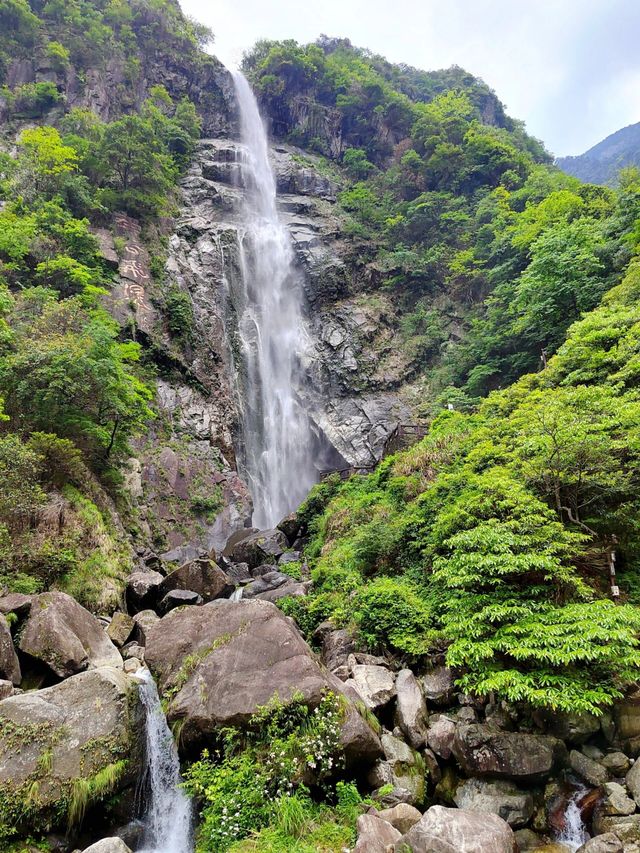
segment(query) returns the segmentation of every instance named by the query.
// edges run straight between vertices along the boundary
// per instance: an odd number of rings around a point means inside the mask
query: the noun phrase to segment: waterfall
[[[572,794],[568,801],[564,816],[564,827],[562,831],[556,839],[559,843],[563,844],[572,851],[577,851],[590,837],[585,827],[582,817],[580,802],[588,791],[586,787],[580,785]]]
[[[276,204],[276,181],[270,164],[267,136],[255,98],[245,77],[239,71],[233,74],[238,106],[243,147],[241,174],[245,190],[242,214],[244,233],[239,234],[240,263],[242,278],[241,305],[237,306],[239,334],[242,352],[243,440],[246,471],[254,504],[253,524],[260,528],[272,527],[301,502],[317,479],[313,456],[314,437],[310,421],[296,395],[301,380],[299,362],[305,347],[301,282],[296,272],[289,234],[279,217]]]
[[[161,706],[155,682],[149,671],[145,669],[139,676],[141,680],[140,694],[145,711],[146,735],[146,776],[145,783],[148,787],[148,804],[144,818],[145,829],[141,853],[189,853],[193,850],[192,833],[192,815],[191,802],[180,786],[181,780],[178,753]]]

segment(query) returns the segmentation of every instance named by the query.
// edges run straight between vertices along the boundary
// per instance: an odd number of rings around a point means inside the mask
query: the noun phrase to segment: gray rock
[[[226,567],[226,573],[232,583],[239,584],[237,585],[247,582],[251,579],[252,575],[250,573],[248,563],[228,563]]]
[[[625,780],[627,787],[629,790],[637,805],[640,805],[640,760],[637,760],[626,774]]]
[[[609,775],[606,769],[600,764],[581,753],[576,750],[572,750],[569,755],[569,763],[572,770],[588,783],[595,787],[601,786],[609,780]]]
[[[84,850],[83,853],[132,853],[131,849],[128,847],[122,839],[115,837],[110,837],[97,842]]]
[[[227,596],[233,591],[234,587],[226,573],[212,560],[203,558],[186,563],[173,571],[164,578],[158,588],[158,594],[161,599],[169,592],[175,590],[190,590],[200,595],[203,601],[210,601]]]
[[[402,740],[394,736],[388,732],[384,732],[380,739],[386,760],[376,762],[368,777],[369,784],[376,789],[389,785],[393,786],[392,791],[383,797],[382,802],[386,805],[393,806],[400,803],[407,803],[413,805],[421,804],[425,797],[425,770],[424,763],[419,755],[415,752]]]
[[[511,826],[517,828],[523,827],[530,821],[534,811],[534,801],[531,793],[520,789],[511,782],[504,780],[492,780],[468,779],[457,789],[454,799],[457,806],[470,812],[487,813],[497,814]]]
[[[322,658],[324,663],[330,671],[334,671],[340,667],[345,667],[350,654],[352,654],[356,647],[354,639],[351,633],[346,629],[334,630],[332,625],[329,622],[330,629],[324,633],[321,639],[322,645]]]
[[[516,845],[514,834],[508,824],[496,815],[471,813],[460,809],[450,809],[437,805],[431,807],[423,816],[402,838],[397,846],[399,850],[403,850],[403,844],[413,853],[515,853]]]
[[[231,558],[234,563],[246,563],[252,568],[266,562],[275,562],[289,546],[285,535],[277,529],[262,531],[250,531],[247,536],[233,543],[228,554],[225,548],[225,555]]]
[[[163,579],[163,575],[156,571],[147,570],[134,572],[127,578],[126,593],[126,598],[129,608],[135,611],[143,610],[151,607],[155,605],[158,599],[158,589]]]
[[[640,737],[640,690],[637,690],[621,701],[616,703],[613,710],[616,738],[622,742],[635,739]]]
[[[395,681],[394,674],[383,666],[355,664],[352,668],[352,677],[358,692],[369,709],[373,710],[383,707],[389,703],[395,694]]]
[[[373,814],[367,814],[358,816],[357,823],[357,841],[353,853],[387,853],[391,845],[400,840],[402,834],[388,822]]]
[[[277,527],[285,536],[289,543],[293,543],[300,531],[300,523],[297,516],[297,513],[293,512],[278,523]]]
[[[457,726],[453,747],[453,753],[463,770],[470,776],[492,776],[530,782],[542,780],[548,777],[564,756],[564,746],[561,741],[550,737],[497,730],[483,724],[463,724]]]
[[[132,658],[135,658],[141,661],[144,661],[144,647],[134,642],[130,642],[121,649],[121,652],[125,661]]]
[[[579,745],[585,742],[590,737],[598,732],[600,728],[600,718],[587,713],[579,713],[546,712],[540,711],[535,716],[536,720],[543,728],[545,732],[572,744]]]
[[[10,680],[0,679],[0,701],[14,694],[14,685]]]
[[[519,853],[528,853],[542,848],[548,851],[547,841],[544,837],[529,829],[521,829],[514,832],[518,847]],[[553,851],[548,852],[553,853]],[[560,853],[560,851],[555,852]]]
[[[379,811],[377,816],[381,819],[389,823],[403,835],[422,818],[422,813],[414,807],[406,803],[400,803],[393,807]]]
[[[342,691],[341,682],[326,677],[292,621],[272,604],[264,601],[231,601],[222,599],[197,608],[187,608],[169,614],[149,629],[145,654],[147,664],[158,677],[161,693],[174,692],[168,707],[168,720],[183,720],[181,741],[187,746],[200,743],[217,730],[225,727],[246,725],[257,710],[277,695],[282,703],[290,702],[295,694],[300,694],[309,706],[315,707],[327,689]],[[348,761],[360,759],[365,764],[381,753],[379,740],[348,701],[347,712],[342,731],[342,744]]]
[[[16,653],[10,628],[5,616],[0,613],[0,678],[7,679],[15,685],[20,684],[21,678],[21,673],[20,664]]]
[[[640,850],[640,814],[631,815],[622,817],[609,816],[601,818],[598,822],[597,830],[599,837],[611,833],[618,837],[623,845],[624,853],[638,853]]]
[[[13,612],[19,616],[23,616],[27,615],[30,609],[33,596],[16,593],[10,593],[0,597],[0,613],[6,615]]]
[[[625,754],[619,751],[614,751],[603,756],[599,761],[612,776],[617,777],[624,777],[630,768],[631,766],[631,761]]]
[[[577,853],[624,853],[624,847],[618,836],[613,833],[609,833],[592,838],[578,849]]]
[[[175,589],[167,593],[162,599],[159,604],[159,610],[162,614],[166,614],[175,608],[187,605],[194,606],[198,606],[203,604],[202,597],[197,593],[191,590]]]
[[[423,676],[422,681],[423,690],[427,703],[440,707],[450,704],[455,693],[454,679],[452,671],[447,667],[437,667]]]
[[[107,628],[107,633],[109,637],[117,647],[121,647],[127,642],[133,631],[135,624],[133,618],[127,614],[117,611],[113,616]]]
[[[634,800],[628,796],[626,788],[620,784],[615,782],[609,782],[604,784],[604,796],[599,808],[604,815],[612,815],[625,816],[633,814],[636,810],[636,804]]]
[[[133,637],[136,642],[143,646],[146,644],[146,640],[147,634],[150,629],[160,618],[154,610],[142,610],[133,617],[135,628],[134,626]]]
[[[415,749],[420,749],[425,746],[427,738],[427,709],[423,694],[417,681],[411,670],[403,669],[397,674],[395,683],[396,693],[396,707],[394,720],[404,734],[409,744]]]
[[[89,780],[105,768],[112,768],[114,779],[111,793],[116,793],[137,780],[141,767],[143,722],[138,682],[130,678],[120,669],[104,667],[75,675],[51,687],[14,696],[0,702],[0,721],[6,734],[0,741],[0,796],[15,799],[18,810],[24,803],[22,799],[35,781],[42,778],[42,767],[47,766],[46,783],[37,787],[38,809],[25,808],[25,831],[38,831],[51,823],[65,826],[69,789],[81,780]]]
[[[122,659],[117,649],[106,634],[99,620],[67,594],[60,592],[47,592],[34,597],[31,609],[20,637],[19,647],[21,651],[43,662],[60,678],[65,678],[89,668],[108,666],[122,667]]]
[[[437,755],[448,761],[452,753],[456,731],[456,726],[453,721],[445,717],[441,717],[429,725],[427,735],[428,744],[431,750]]]
[[[308,586],[283,573],[271,570],[246,585],[243,589],[243,599],[259,599],[273,602],[285,597],[291,596],[298,597],[306,594]]]

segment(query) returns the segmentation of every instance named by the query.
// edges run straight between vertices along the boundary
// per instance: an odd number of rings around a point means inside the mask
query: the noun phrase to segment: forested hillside
[[[528,851],[637,853],[640,848],[640,527],[640,171],[624,168],[615,187],[589,184],[565,174],[484,83],[460,68],[428,72],[394,64],[342,40],[257,42],[242,64],[272,137],[269,151],[253,95],[243,81],[263,157],[260,175],[235,80],[211,53],[211,33],[185,17],[174,0],[0,0],[0,848],[11,853],[132,853],[329,853],[447,849],[468,853]],[[272,417],[242,351],[262,344],[255,291],[257,246],[269,255],[263,268],[300,304],[300,329],[284,329],[297,386],[270,397],[304,409],[316,485],[302,505],[268,530],[252,529],[246,427]],[[382,455],[401,419],[426,437],[404,450]],[[592,833],[610,847],[580,847]],[[255,441],[260,463],[275,451]],[[270,316],[291,317],[279,301]],[[268,241],[254,240],[266,218]]]

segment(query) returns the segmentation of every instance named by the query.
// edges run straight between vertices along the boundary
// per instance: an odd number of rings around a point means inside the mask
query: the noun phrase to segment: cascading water
[[[244,149],[241,171],[245,189],[243,211],[244,234],[240,236],[240,261],[243,288],[242,303],[238,308],[238,328],[242,346],[243,426],[245,465],[254,504],[253,524],[260,528],[272,527],[304,499],[317,478],[313,457],[314,437],[310,421],[296,396],[301,378],[299,366],[300,356],[305,347],[300,280],[295,270],[289,234],[279,218],[276,203],[276,183],[270,163],[267,137],[256,100],[246,79],[240,72],[234,72],[234,78],[240,121],[241,139]]]
[[[181,788],[180,766],[177,750],[161,706],[155,683],[149,671],[145,670],[139,675],[141,682],[140,692],[146,719],[146,777],[143,781],[148,790],[148,804],[144,818],[145,829],[141,853],[189,853],[193,850],[192,831],[192,813],[191,802]]]
[[[577,851],[590,837],[583,822],[582,813],[580,802],[588,791],[587,787],[579,786],[572,794],[568,801],[564,816],[564,829],[559,834],[556,839],[559,843],[563,844],[572,851]]]

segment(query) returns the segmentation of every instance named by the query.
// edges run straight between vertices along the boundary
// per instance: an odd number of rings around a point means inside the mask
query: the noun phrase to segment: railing
[[[398,424],[386,439],[382,452],[381,460],[400,450],[406,449],[424,438],[429,428],[429,424]],[[363,466],[351,466],[341,469],[330,469],[321,471],[319,476],[321,481],[332,475],[338,474],[343,481],[348,480],[351,476],[368,474],[375,470],[377,463]]]

